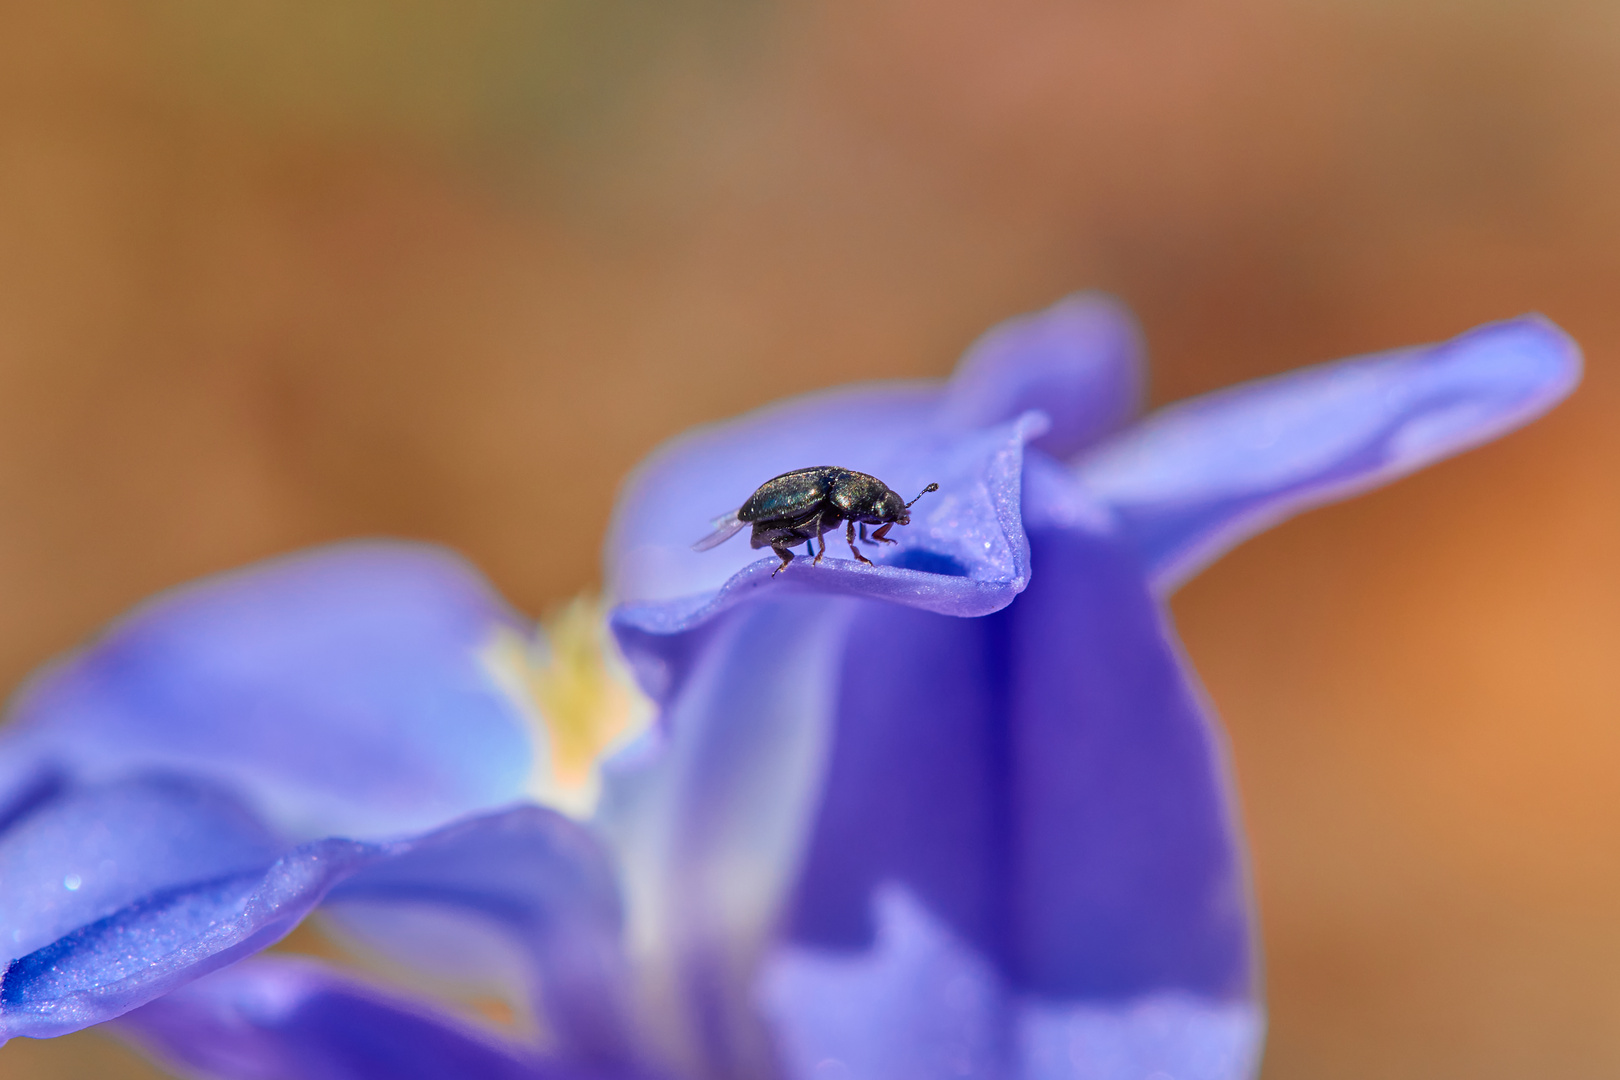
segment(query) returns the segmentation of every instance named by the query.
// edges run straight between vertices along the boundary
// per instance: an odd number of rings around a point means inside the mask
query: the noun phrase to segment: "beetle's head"
[[[930,483],[918,496],[909,502],[904,502],[899,494],[891,489],[886,489],[877,503],[876,512],[884,522],[893,522],[903,526],[910,524],[909,508],[925,494],[938,490],[938,483]]]
[[[873,515],[879,522],[905,525],[909,524],[909,509],[902,497],[891,489],[886,489],[873,505]]]

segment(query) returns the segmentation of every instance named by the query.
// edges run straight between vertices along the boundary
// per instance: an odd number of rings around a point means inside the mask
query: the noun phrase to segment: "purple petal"
[[[1016,604],[986,618],[962,620],[889,603],[803,598],[740,606],[698,631],[671,638],[665,735],[611,774],[604,816],[655,924],[637,937],[658,943],[671,1008],[688,1010],[696,1059],[710,1069],[750,1061],[746,1009],[737,988],[787,908],[788,951],[863,957],[878,948],[877,897],[899,887],[1020,1000],[1114,1008],[1168,993],[1248,1007],[1254,983],[1247,888],[1239,839],[1229,805],[1224,752],[1131,551],[1103,534],[1048,527],[1030,536],[1039,574]],[[833,1059],[894,1030],[932,1031],[946,1020],[925,1011],[926,996],[851,991],[839,1001],[889,1001],[889,1008],[843,1006],[813,988],[779,999],[778,1019],[803,1007],[788,1038],[805,1055]],[[839,1015],[861,1026],[831,1038]],[[798,867],[797,882],[785,897],[783,877]],[[893,981],[915,977],[879,963]],[[1004,1023],[997,1046],[1018,1041]]]
[[[1160,589],[1171,589],[1239,541],[1303,509],[1361,492],[1498,436],[1541,414],[1570,392],[1579,380],[1580,354],[1573,341],[1545,319],[1529,316],[1481,327],[1445,343],[1311,368],[1166,407],[1080,461],[1077,475],[1092,497],[1113,508],[1119,529],[1140,552]]]
[[[53,776],[88,782],[155,769],[183,771],[230,784],[286,832],[301,839],[336,834],[371,836],[416,831],[520,796],[530,751],[521,714],[486,671],[481,653],[498,631],[522,627],[463,560],[427,545],[356,542],[280,559],[174,591],[133,611],[87,648],[48,669],[25,688],[12,707],[12,724],[0,748],[0,813]]]
[[[545,1063],[536,1055],[431,1009],[347,980],[312,963],[260,957],[210,976],[120,1018],[118,1030],[156,1057],[190,1074],[229,1080],[501,1080],[605,1080],[609,1074]]]
[[[625,1062],[635,1056],[629,1019],[628,974],[622,952],[622,918],[615,873],[590,835],[570,819],[537,807],[525,807],[454,825],[414,843],[409,850],[364,869],[332,890],[328,908],[345,930],[395,957],[436,972],[447,970],[444,962],[470,939],[460,932],[473,923],[475,942],[490,931],[519,962],[532,984],[524,988],[542,1008],[541,1025],[557,1047],[580,1061]]]
[[[621,499],[608,546],[609,580],[616,602],[615,625],[666,635],[695,626],[759,589],[774,595],[805,592],[876,596],[937,611],[973,616],[1005,606],[1027,582],[1027,553],[1020,521],[1020,480],[1024,443],[1045,428],[1044,419],[1032,413],[984,430],[963,430],[938,418],[939,389],[914,385],[849,391],[806,398],[687,436],[659,452],[632,477]],[[838,550],[843,538],[832,533],[828,559],[817,567],[802,559],[774,578],[775,556],[760,557],[742,537],[700,554],[692,550],[716,516],[737,509],[764,480],[822,459],[869,473],[908,495],[935,481],[941,486],[912,510],[912,523],[890,534],[899,543],[871,555],[880,565],[865,567]]]
[[[1030,534],[1036,575],[1018,603],[982,620],[954,620],[895,606],[861,605],[844,653],[836,726],[818,819],[788,921],[792,947],[857,957],[881,948],[877,901],[885,889],[901,888],[1004,980],[1009,994],[1046,1002],[1117,1005],[1154,994],[1182,993],[1220,1003],[1245,1003],[1255,990],[1249,905],[1240,840],[1230,807],[1224,750],[1131,553],[1105,537],[1074,530],[1044,530]],[[874,1030],[909,1021],[874,1008],[853,1017]],[[894,1007],[909,1015],[917,1002],[896,1000]]]
[[[1031,441],[1031,446],[1055,457],[1068,458],[1131,420],[1139,409],[1143,388],[1140,333],[1133,318],[1115,299],[1098,294],[1075,294],[1038,313],[1009,320],[990,330],[964,356],[951,380],[944,405],[944,415],[965,427],[976,428],[1007,422],[1031,410],[1043,411],[1051,420],[1050,430]]]
[[[1149,594],[1132,555],[1091,534],[1057,530],[1040,533],[1034,548],[1044,581],[1006,617],[1010,712],[1015,724],[1010,739],[1013,880],[1009,955],[1020,984],[1052,998],[1113,998],[1171,989],[1225,998],[1243,997],[1253,991],[1251,915],[1239,826],[1233,809],[1224,737],[1208,712],[1158,604]]]

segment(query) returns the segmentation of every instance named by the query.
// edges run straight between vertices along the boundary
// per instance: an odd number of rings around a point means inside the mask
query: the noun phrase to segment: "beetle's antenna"
[[[910,507],[924,495],[938,490],[939,486],[937,483],[929,483],[916,498],[905,504],[905,507],[909,510]]]

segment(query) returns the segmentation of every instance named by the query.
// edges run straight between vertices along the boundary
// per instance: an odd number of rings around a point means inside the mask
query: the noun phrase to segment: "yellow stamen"
[[[603,753],[638,733],[650,718],[653,709],[635,686],[608,634],[600,601],[581,595],[544,620],[544,641],[531,647],[512,631],[500,631],[485,655],[499,682],[523,705],[534,726],[540,753],[530,792],[543,801],[573,813],[587,813],[594,804],[598,788],[596,766]]]

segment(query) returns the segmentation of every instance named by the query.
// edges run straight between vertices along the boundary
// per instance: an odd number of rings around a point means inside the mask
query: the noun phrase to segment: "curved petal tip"
[[[1041,410],[1051,419],[1049,430],[1032,440],[1031,445],[1058,458],[1066,458],[1132,419],[1139,409],[1144,387],[1141,330],[1124,304],[1102,293],[1078,293],[1063,299],[1044,310],[1005,321],[987,332],[967,351],[950,382],[942,411],[947,419],[971,428],[1009,421],[1030,410]]]
[[[1120,532],[1135,545],[1160,589],[1173,588],[1233,545],[1301,510],[1360,493],[1498,437],[1538,417],[1571,392],[1581,377],[1581,351],[1561,329],[1537,314],[1481,326],[1448,341],[1302,369],[1171,405],[1097,448],[1076,464],[1077,476],[1086,492],[1111,512]]]

